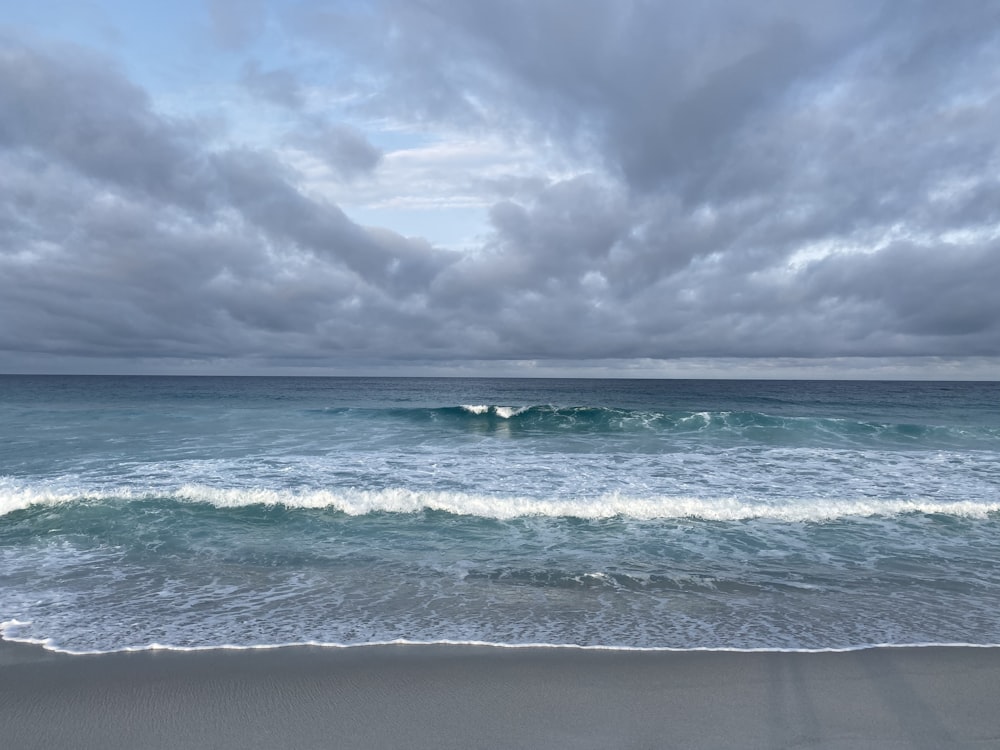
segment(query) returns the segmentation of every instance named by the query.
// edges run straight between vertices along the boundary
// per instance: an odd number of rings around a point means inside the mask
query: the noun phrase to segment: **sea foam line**
[[[789,647],[718,647],[706,646],[688,647],[604,645],[588,645],[569,643],[548,643],[544,642],[510,643],[475,640],[439,639],[426,641],[401,639],[355,643],[309,641],[274,644],[177,646],[154,643],[146,645],[104,650],[72,650],[61,647],[51,638],[42,639],[18,636],[15,631],[32,623],[15,620],[0,622],[0,641],[36,645],[50,652],[76,656],[165,651],[170,652],[241,651],[256,651],[306,647],[336,649],[361,649],[394,646],[422,647],[428,646],[469,647],[504,649],[535,649],[607,652],[712,653],[801,653],[806,654],[845,653],[877,649],[938,648],[966,648],[985,649],[1000,648],[1000,644],[990,644],[959,642],[869,643],[838,647],[799,648]]]
[[[643,520],[666,519],[698,519],[710,521],[740,521],[760,519],[790,522],[822,522],[848,517],[879,517],[909,514],[930,514],[984,519],[1000,511],[1000,502],[947,501],[920,498],[906,499],[804,499],[797,502],[778,504],[758,500],[733,497],[704,498],[683,496],[635,497],[614,493],[578,498],[540,498],[392,488],[380,490],[300,490],[257,488],[223,488],[189,483],[175,488],[74,488],[18,487],[0,481],[0,516],[37,506],[56,506],[74,503],[126,502],[160,499],[211,505],[218,508],[240,508],[256,506],[335,510],[351,516],[362,516],[374,513],[394,513],[409,514],[430,511],[503,520],[525,517],[542,517],[590,519],[629,518]]]

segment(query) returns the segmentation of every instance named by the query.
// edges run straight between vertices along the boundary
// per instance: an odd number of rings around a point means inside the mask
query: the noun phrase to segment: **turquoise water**
[[[1000,643],[1000,383],[961,383],[285,378],[2,377],[0,381],[0,621],[6,638],[38,641],[73,652],[129,648],[444,640],[660,648],[845,648],[884,643]]]

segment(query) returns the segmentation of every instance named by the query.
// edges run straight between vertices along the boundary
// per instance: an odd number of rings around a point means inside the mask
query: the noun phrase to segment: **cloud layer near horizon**
[[[271,14],[258,2],[251,18],[232,3],[211,2],[219,44],[234,54],[268,23],[303,47],[351,62],[337,92],[355,123],[379,119],[555,155],[562,172],[454,176],[487,206],[488,228],[475,245],[460,251],[355,222],[302,171],[301,159],[313,159],[347,190],[377,176],[388,156],[356,124],[319,117],[305,105],[317,86],[293,68],[267,69],[248,57],[232,84],[269,106],[286,109],[297,123],[278,139],[250,146],[206,117],[168,115],[111,60],[80,47],[6,36],[0,46],[0,350],[16,355],[209,359],[327,365],[353,361],[562,360],[699,357],[974,357],[1000,354],[1000,5],[984,2],[890,4],[765,2],[749,5],[550,0],[499,4],[441,0],[425,3],[298,3]]]

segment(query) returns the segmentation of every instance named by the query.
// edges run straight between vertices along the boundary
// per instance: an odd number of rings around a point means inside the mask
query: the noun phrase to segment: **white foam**
[[[311,509],[333,509],[355,517],[377,512],[412,513],[428,510],[498,519],[538,516],[601,519],[620,517],[644,520],[659,519],[700,519],[712,521],[739,521],[761,519],[789,522],[821,522],[848,517],[896,516],[902,514],[935,514],[983,519],[1000,511],[1000,501],[979,502],[966,500],[906,499],[815,499],[777,503],[734,497],[657,496],[637,497],[612,492],[591,497],[542,498],[512,495],[504,496],[394,488],[379,490],[297,490],[258,488],[223,488],[191,483],[170,489],[125,487],[108,490],[30,487],[21,488],[0,482],[0,516],[34,506],[55,506],[72,502],[119,501],[160,498],[196,503],[206,503],[221,508],[238,508],[259,505]]]
[[[77,501],[90,499],[97,496],[84,491],[62,490],[47,489],[43,486],[35,487],[20,487],[14,486],[0,477],[0,516],[35,506],[45,506],[58,505]]]
[[[514,643],[459,639],[439,639],[429,640],[395,639],[356,643],[343,643],[310,640],[306,641],[268,644],[231,644],[180,646],[156,643],[105,650],[74,650],[61,647],[51,638],[43,639],[20,637],[13,631],[18,627],[32,624],[13,620],[0,623],[0,641],[37,645],[51,652],[72,655],[94,655],[151,651],[195,652],[224,650],[237,651],[251,651],[306,647],[317,647],[335,649],[360,649],[399,646],[417,647],[434,646],[490,648],[503,649],[538,649],[592,651],[674,653],[698,652],[717,653],[845,653],[877,649],[967,648],[984,649],[1000,648],[1000,644],[963,642],[864,643],[840,647],[797,648],[793,647],[720,647],[705,646],[685,647],[606,645],[586,645],[573,643],[519,642]]]
[[[494,413],[499,417],[505,419],[509,419],[522,413],[527,410],[527,407],[496,406],[494,409]]]
[[[461,405],[462,409],[468,412],[476,415],[491,414],[502,419],[509,419],[522,413],[528,410],[530,407],[497,406],[483,405]]]
[[[481,415],[489,412],[491,406],[485,405],[461,405],[462,409],[476,415]]]

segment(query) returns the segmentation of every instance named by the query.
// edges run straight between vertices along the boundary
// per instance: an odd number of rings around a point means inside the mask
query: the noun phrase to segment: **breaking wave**
[[[632,497],[615,493],[587,498],[560,498],[544,499],[514,496],[494,496],[455,492],[417,491],[399,488],[380,490],[320,490],[232,489],[187,484],[168,492],[122,488],[106,491],[55,491],[42,488],[8,488],[0,492],[0,516],[32,508],[76,504],[101,504],[146,501],[162,501],[208,505],[222,509],[259,506],[295,509],[327,509],[353,517],[380,513],[411,514],[429,511],[502,520],[526,517],[597,519],[625,518],[645,520],[664,519],[696,519],[712,521],[742,521],[760,519],[788,522],[824,522],[853,517],[885,517],[912,514],[935,515],[984,519],[1000,512],[1000,502],[953,501],[928,499],[812,499],[778,504],[732,497],[706,498],[675,496]]]
[[[1000,429],[988,426],[967,426],[869,421],[844,418],[778,415],[752,411],[697,411],[641,410],[609,407],[534,405],[505,405],[484,403],[442,407],[358,410],[373,418],[387,417],[406,421],[474,429],[502,425],[505,430],[522,430],[529,432],[647,433],[681,438],[688,436],[695,438],[728,437],[770,443],[809,443],[851,445],[889,445],[914,448],[952,446],[992,449],[1000,437]],[[347,409],[330,409],[327,414],[340,415],[353,410]]]

